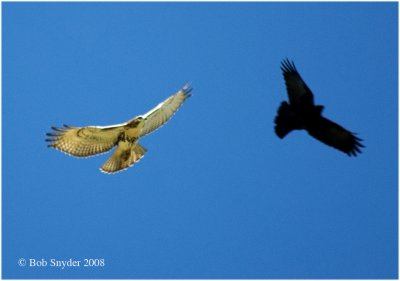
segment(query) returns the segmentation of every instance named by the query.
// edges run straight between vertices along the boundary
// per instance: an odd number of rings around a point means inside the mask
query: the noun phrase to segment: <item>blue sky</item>
[[[3,278],[273,278],[396,278],[398,270],[398,157],[398,24],[397,3],[6,3],[2,4],[2,53],[3,57],[2,118],[3,187],[2,192]],[[110,154],[84,159],[76,159],[46,147],[45,134],[53,126],[67,124],[76,126],[116,124],[146,112],[188,82],[192,82],[193,95],[163,128],[140,141],[149,151],[137,165],[115,175],[105,175],[98,170]],[[280,102],[288,99],[279,63],[286,57],[293,59],[300,73],[314,94],[316,103],[325,106],[324,116],[359,134],[366,147],[358,158],[350,157],[313,139],[304,131],[292,132],[282,141],[273,132],[273,120]],[[106,266],[62,268],[50,267],[50,259],[70,260],[104,259]],[[49,261],[47,267],[17,266],[20,258]]]

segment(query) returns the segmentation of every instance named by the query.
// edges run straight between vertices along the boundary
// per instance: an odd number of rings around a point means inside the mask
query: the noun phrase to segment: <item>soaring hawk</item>
[[[86,157],[104,153],[117,146],[115,150],[111,156],[100,169],[103,173],[114,173],[126,169],[138,161],[143,157],[147,150],[137,142],[139,139],[164,125],[173,115],[190,95],[192,89],[188,83],[183,88],[148,112],[138,116],[124,123],[110,126],[99,126],[73,127],[65,125],[63,128],[50,127],[55,131],[47,134],[50,138],[45,140],[51,142],[48,146],[59,150],[67,154],[78,157]]]
[[[320,105],[314,105],[313,94],[302,79],[293,62],[287,59],[282,62],[281,68],[284,77],[288,95],[289,102],[283,101],[278,109],[278,113],[275,119],[275,131],[278,137],[282,139],[291,131],[304,129],[313,137],[322,142],[345,153],[350,156],[355,156],[361,152],[361,147],[365,147],[361,143],[361,139],[355,136],[355,134],[347,130],[341,126],[325,118],[321,114],[324,107]]]

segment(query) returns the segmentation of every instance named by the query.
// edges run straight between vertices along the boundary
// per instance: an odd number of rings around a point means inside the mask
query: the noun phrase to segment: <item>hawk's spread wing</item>
[[[45,140],[51,142],[48,146],[77,157],[85,157],[103,153],[108,151],[117,144],[119,135],[124,129],[125,123],[121,124],[103,127],[98,126],[78,127],[72,127],[64,125],[63,128],[52,127],[54,132],[46,134],[52,138]]]
[[[282,62],[281,67],[285,81],[286,86],[290,104],[295,106],[300,103],[303,105],[313,105],[314,103],[313,99],[313,95],[311,91],[305,83],[298,72],[293,62],[292,62],[287,59]]]
[[[365,146],[360,143],[361,139],[357,137],[352,133],[341,126],[321,116],[319,120],[310,128],[307,128],[308,133],[315,138],[322,142],[343,152],[351,156],[355,156],[361,152],[360,148]]]
[[[156,106],[156,107],[145,114],[141,116],[144,120],[144,126],[141,131],[140,137],[144,136],[150,133],[159,128],[167,122],[174,114],[188,97],[190,97],[190,93],[192,89],[188,83],[184,87],[175,94],[171,96],[161,103]]]

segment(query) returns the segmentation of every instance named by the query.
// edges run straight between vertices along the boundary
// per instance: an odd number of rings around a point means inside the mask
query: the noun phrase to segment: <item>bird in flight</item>
[[[279,138],[283,139],[287,134],[293,130],[305,130],[313,137],[325,144],[341,151],[350,156],[355,156],[361,152],[361,148],[364,147],[361,143],[362,140],[353,133],[339,125],[322,116],[323,106],[319,105],[314,105],[313,94],[301,77],[292,61],[285,59],[281,65],[288,95],[289,102],[283,101],[280,106],[274,121],[275,123],[275,132]]]
[[[111,156],[100,169],[103,173],[115,173],[128,168],[141,159],[148,150],[138,143],[139,139],[164,125],[174,114],[191,94],[192,88],[187,84],[176,93],[168,98],[146,113],[138,116],[124,123],[108,126],[97,126],[73,127],[66,125],[62,128],[50,127],[55,131],[46,135],[51,137],[45,140],[49,142],[48,147],[52,147],[65,153],[77,157],[87,157],[107,152],[116,146],[116,148]]]

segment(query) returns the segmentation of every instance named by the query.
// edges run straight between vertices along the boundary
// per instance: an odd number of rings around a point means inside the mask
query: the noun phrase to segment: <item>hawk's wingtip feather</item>
[[[185,95],[187,95],[189,98],[191,95],[191,93],[193,89],[190,82],[186,83],[182,88],[182,89]]]
[[[52,126],[51,127],[52,130],[61,132],[65,131],[65,129]]]

